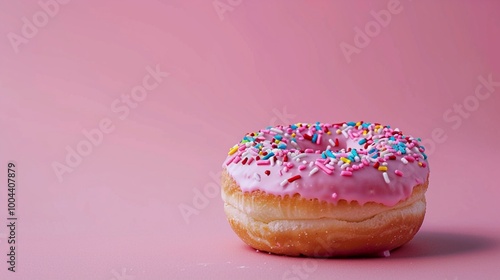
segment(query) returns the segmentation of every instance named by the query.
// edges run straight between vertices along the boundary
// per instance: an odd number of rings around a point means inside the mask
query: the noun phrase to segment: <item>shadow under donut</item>
[[[494,239],[488,236],[483,236],[474,234],[449,232],[424,231],[418,233],[412,241],[405,245],[391,252],[391,258],[411,258],[428,257],[454,255],[494,249],[500,245],[500,238]]]

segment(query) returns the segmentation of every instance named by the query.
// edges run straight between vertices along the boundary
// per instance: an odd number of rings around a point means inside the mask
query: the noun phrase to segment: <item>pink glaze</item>
[[[271,127],[255,133],[248,133],[239,144],[232,147],[223,166],[245,193],[258,190],[279,196],[299,194],[306,199],[315,199],[335,203],[340,200],[355,201],[360,203],[375,202],[390,206],[394,205],[410,196],[414,186],[423,183],[428,177],[429,169],[424,149],[419,143],[419,139],[404,135],[401,131],[377,124],[358,122],[331,124],[321,123]]]

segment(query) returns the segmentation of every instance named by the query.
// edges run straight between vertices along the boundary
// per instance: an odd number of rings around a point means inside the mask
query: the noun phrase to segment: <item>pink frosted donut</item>
[[[232,228],[244,242],[258,250],[293,256],[347,256],[377,254],[387,255],[389,251],[402,245],[411,240],[422,224],[426,206],[424,195],[428,185],[429,169],[424,147],[420,145],[420,139],[405,135],[400,130],[374,123],[360,122],[348,122],[333,124],[319,123],[312,124],[299,123],[287,126],[270,127],[244,136],[240,143],[231,148],[223,165],[222,190],[225,211]]]

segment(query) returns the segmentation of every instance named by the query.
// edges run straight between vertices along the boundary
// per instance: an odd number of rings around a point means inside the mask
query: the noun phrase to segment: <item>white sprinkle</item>
[[[271,128],[270,130],[276,133],[283,134],[283,131],[279,129],[275,128]]]
[[[345,169],[345,168],[349,167],[349,164],[347,163],[345,163],[341,165],[341,169]]]
[[[302,153],[297,155],[292,159],[299,161],[300,158],[308,156],[304,153]]]
[[[331,139],[328,140],[329,142],[332,146],[333,147],[335,147],[335,142]]]
[[[280,184],[282,187],[288,184],[288,179],[285,179],[285,180],[280,183]]]
[[[278,166],[282,166],[283,162],[279,160],[276,161],[276,162]]]
[[[383,166],[387,166],[389,164],[386,162],[382,162],[381,165]]]
[[[360,161],[360,157],[359,156],[355,156],[354,160],[355,158],[355,162],[359,162]]]
[[[300,148],[298,144],[294,141],[291,141],[292,145],[298,149]]]
[[[261,178],[259,174],[258,173],[254,173],[254,176],[253,176],[255,180],[260,182]]]
[[[247,147],[250,147],[252,144],[252,142],[249,142],[245,143],[246,148]]]
[[[309,164],[309,167],[312,167],[314,163],[312,160]]]
[[[387,172],[383,172],[384,181],[388,184],[390,183],[390,180],[388,175]]]
[[[275,164],[275,160],[273,155],[271,158],[270,156],[270,160],[271,166],[274,166]]]
[[[304,161],[303,159],[302,164],[307,165],[307,161],[305,159]]]
[[[419,149],[416,147],[413,148],[413,149],[417,154],[420,153]]]
[[[329,163],[329,164],[324,165],[329,169],[332,170],[334,170],[334,166]]]
[[[343,134],[345,138],[349,138],[349,137],[346,131],[344,130],[343,129],[342,134]]]
[[[402,156],[401,161],[405,164],[407,164],[409,162],[403,157]]]
[[[314,167],[309,173],[309,176],[313,175],[314,173],[318,172],[319,168],[318,167]]]

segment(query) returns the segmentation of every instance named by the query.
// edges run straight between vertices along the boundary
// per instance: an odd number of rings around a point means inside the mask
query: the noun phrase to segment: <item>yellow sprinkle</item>
[[[385,171],[383,172],[387,171],[387,166],[379,166],[378,169],[380,171]]]
[[[237,151],[238,151],[238,145],[236,145],[232,147],[229,151],[228,155],[232,155],[233,154]]]
[[[366,135],[367,134],[367,130],[364,130],[363,133],[363,135]]]
[[[422,166],[422,162],[418,162],[418,165],[421,167]]]
[[[331,131],[328,131],[327,134],[330,135],[331,135]]]
[[[290,135],[294,138],[296,135],[297,134],[293,133]]]
[[[349,164],[352,162],[350,160],[344,157],[339,158],[344,162]]]
[[[337,129],[336,132],[337,134],[341,134],[342,133],[340,129]]]
[[[276,139],[274,142],[277,144],[281,141]]]
[[[356,126],[360,126],[361,124],[361,122],[357,122],[356,125]]]

